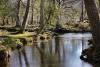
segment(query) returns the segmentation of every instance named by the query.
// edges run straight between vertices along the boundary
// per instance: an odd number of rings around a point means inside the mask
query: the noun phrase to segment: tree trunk
[[[5,24],[5,16],[3,16],[2,19],[2,26],[6,25]]]
[[[34,6],[34,2],[35,1],[31,0],[31,11],[32,11],[30,24],[33,24],[33,16],[34,8],[33,10]]]
[[[14,27],[21,27],[20,23],[21,25],[20,21],[19,16],[20,4],[20,0],[17,0],[16,3],[16,18],[15,16],[16,22],[16,26]]]
[[[44,23],[44,0],[41,0],[40,9],[40,27],[42,27]]]
[[[89,62],[93,61],[91,62],[100,62],[100,40],[99,42],[100,38],[100,22],[97,6],[96,8],[95,0],[84,0],[84,2],[87,13],[91,26],[92,33],[93,39],[93,46],[90,47],[90,48],[83,50],[81,57],[82,56],[88,55],[87,56],[87,58],[86,58]],[[86,55],[83,55],[84,54]]]
[[[37,32],[37,36],[40,32],[41,34],[42,29],[43,31],[44,25],[44,1],[46,0],[41,0],[40,7],[40,17],[39,26],[39,30]]]
[[[99,14],[100,12],[100,0],[98,0],[99,4]]]
[[[100,38],[100,21],[98,12],[97,8],[95,4],[95,1],[93,0],[84,0],[85,7],[87,12],[88,17],[90,21],[92,33],[94,41],[94,45],[96,46],[100,46],[100,40],[99,42]]]
[[[26,27],[27,20],[29,11],[30,4],[30,0],[27,0],[27,4],[25,14],[23,18],[22,26],[21,31],[21,33],[23,33]]]

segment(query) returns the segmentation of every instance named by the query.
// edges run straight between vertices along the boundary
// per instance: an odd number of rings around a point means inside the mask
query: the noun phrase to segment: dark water
[[[33,44],[38,46],[26,46],[25,48],[25,52],[26,54],[21,53],[23,52],[19,52],[16,50],[14,51],[12,55],[10,61],[10,65],[8,66],[13,67],[100,67],[100,65],[92,65],[81,60],[80,59],[79,57],[83,49],[87,48],[88,47],[87,42],[88,44],[87,40],[91,38],[91,34],[88,33],[84,34],[76,34],[71,33],[67,34],[61,35],[58,37],[56,37],[51,40],[47,42],[41,42],[35,43]]]

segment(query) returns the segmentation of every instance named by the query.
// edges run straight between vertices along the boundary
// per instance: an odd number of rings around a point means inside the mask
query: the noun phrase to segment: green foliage
[[[6,39],[5,37],[2,41],[2,45],[6,46],[7,47],[15,47],[16,45],[16,39],[15,39],[8,37]]]
[[[17,37],[17,35],[14,36],[13,34],[11,37],[11,35],[5,38],[3,38],[1,42],[0,42],[3,46],[16,48],[16,46],[20,44],[21,45],[23,46],[22,41],[21,43],[20,38],[24,38],[28,41],[31,41],[26,44],[28,45],[32,45],[32,39],[33,41],[32,37],[28,37],[24,35],[22,36],[20,33]],[[18,36],[19,36],[19,37],[18,38]]]
[[[53,1],[47,1],[46,4],[47,2],[45,9],[45,17],[46,21],[45,22],[50,26],[48,27],[52,26],[50,25],[55,26],[58,19],[58,17],[60,14],[60,9],[56,3],[54,5]]]
[[[14,15],[14,12],[15,8],[13,7],[12,6],[9,0],[0,0],[0,16],[7,16]]]

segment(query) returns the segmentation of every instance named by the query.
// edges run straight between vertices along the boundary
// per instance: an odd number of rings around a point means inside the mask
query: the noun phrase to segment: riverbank
[[[56,33],[60,34],[69,33],[84,33],[91,32],[90,25],[88,22],[82,22],[78,23],[67,23],[63,25],[59,25],[58,23],[55,27],[56,28],[50,28],[49,30]]]
[[[54,32],[59,34],[72,33],[90,33],[92,31],[88,30],[81,30],[75,31],[77,30],[72,30],[60,29],[54,29],[56,30],[51,30]]]

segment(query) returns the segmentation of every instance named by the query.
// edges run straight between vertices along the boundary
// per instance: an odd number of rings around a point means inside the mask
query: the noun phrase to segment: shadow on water
[[[87,33],[88,34],[75,34],[69,33],[71,34],[66,34],[58,36],[56,36],[51,40],[50,40],[47,42],[34,42],[32,46],[25,46],[22,52],[18,52],[17,50],[14,51],[11,57],[10,62],[10,67],[76,67],[74,66],[79,67],[100,67],[100,65],[98,64],[94,64],[92,65],[81,60],[80,59],[79,57],[83,49],[87,48],[88,47],[87,43],[88,45],[88,39],[92,38],[91,37],[91,34]]]

